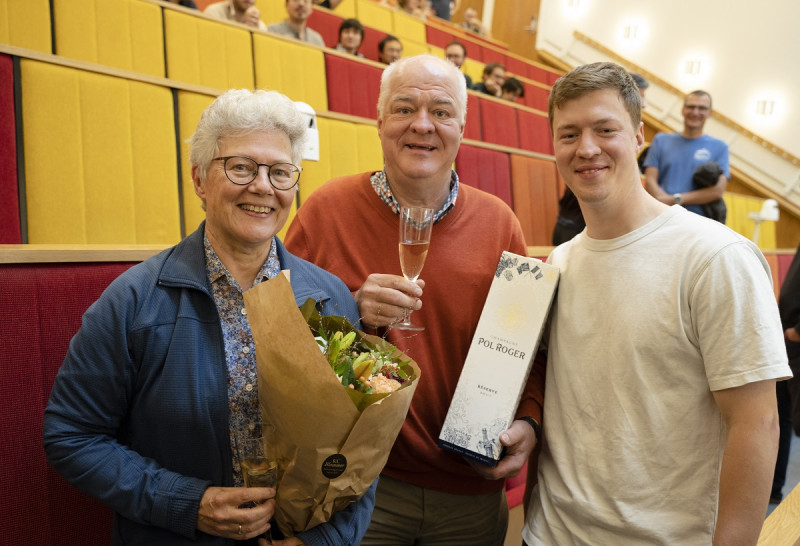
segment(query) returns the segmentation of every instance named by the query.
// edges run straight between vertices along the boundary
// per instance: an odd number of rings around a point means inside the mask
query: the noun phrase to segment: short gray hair
[[[288,136],[291,146],[292,162],[299,167],[306,142],[306,133],[309,122],[308,118],[300,112],[289,98],[276,91],[232,89],[219,96],[203,111],[195,131],[188,141],[190,145],[189,160],[191,165],[198,167],[201,178],[205,178],[210,164],[219,153],[219,140],[227,136],[240,136],[259,131],[279,130]]]
[[[394,79],[402,76],[406,69],[422,63],[435,65],[442,69],[448,77],[456,84],[456,95],[454,99],[461,116],[460,123],[464,124],[466,119],[467,103],[467,96],[466,83],[463,72],[450,61],[428,54],[414,56],[400,59],[385,68],[382,74],[377,109],[378,118],[382,119],[384,108],[389,98],[389,90]],[[408,78],[413,80],[413,75]]]

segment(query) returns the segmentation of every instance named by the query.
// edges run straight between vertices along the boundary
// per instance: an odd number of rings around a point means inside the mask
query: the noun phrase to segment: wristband
[[[537,443],[541,440],[542,429],[540,424],[536,420],[531,417],[525,416],[527,417],[520,417],[519,420],[522,420],[528,423],[534,430]]]

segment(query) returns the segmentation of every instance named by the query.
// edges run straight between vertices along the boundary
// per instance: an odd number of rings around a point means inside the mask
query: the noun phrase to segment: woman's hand
[[[414,282],[408,281],[402,276],[386,274],[373,274],[369,275],[364,283],[354,296],[363,322],[376,328],[390,325],[399,321],[404,317],[407,310],[416,311],[422,307],[421,297],[425,283],[421,278]]]
[[[238,540],[243,540],[263,535],[270,527],[269,522],[273,515],[275,507],[275,489],[271,488],[243,487],[209,487],[205,492],[201,500],[198,512],[197,528],[201,531],[208,534]]]

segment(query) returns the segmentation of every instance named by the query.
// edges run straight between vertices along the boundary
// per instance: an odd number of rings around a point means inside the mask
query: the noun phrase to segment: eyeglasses
[[[277,190],[290,190],[299,182],[301,170],[291,163],[261,164],[250,158],[239,156],[226,156],[212,159],[223,161],[224,171],[228,179],[233,183],[239,185],[248,185],[255,179],[261,166],[267,167],[270,184]]]

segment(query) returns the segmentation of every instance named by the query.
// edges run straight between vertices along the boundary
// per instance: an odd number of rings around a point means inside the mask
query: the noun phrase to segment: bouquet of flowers
[[[383,469],[394,441],[402,426],[420,375],[418,366],[404,354],[380,338],[360,332],[342,316],[321,316],[310,299],[299,309],[288,281],[282,274],[245,292],[245,304],[256,347],[259,393],[264,421],[274,424],[279,478],[277,493],[276,521],[282,532],[288,536],[328,521],[332,515],[358,499],[371,485]]]

